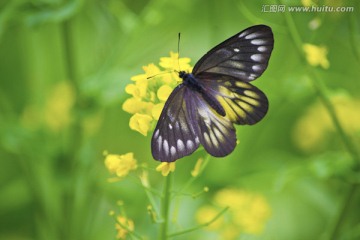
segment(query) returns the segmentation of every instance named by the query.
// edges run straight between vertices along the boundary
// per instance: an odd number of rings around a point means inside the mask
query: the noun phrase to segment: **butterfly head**
[[[178,73],[180,78],[182,79],[186,78],[187,73],[184,71],[179,71]]]

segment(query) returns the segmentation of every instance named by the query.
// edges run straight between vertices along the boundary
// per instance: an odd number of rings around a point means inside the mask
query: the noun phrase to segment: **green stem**
[[[168,227],[169,223],[169,213],[171,194],[172,174],[173,173],[169,173],[169,174],[165,179],[165,180],[163,188],[163,194],[161,204],[161,212],[162,220],[163,220],[160,226],[160,231],[159,240],[167,240]]]
[[[331,233],[330,232],[329,240],[334,240],[338,239],[341,227],[341,223],[345,220],[346,216],[346,215],[349,211],[349,210],[353,196],[354,196],[357,190],[358,186],[357,184],[352,184],[346,196],[335,221],[334,222]]]
[[[186,184],[185,183],[183,187],[177,192],[179,193],[183,193],[183,191],[185,191],[201,174],[204,170],[208,163],[210,159],[211,155],[207,154],[202,164],[198,174],[195,176],[189,179]]]
[[[204,227],[208,226],[214,222],[224,214],[229,208],[230,207],[225,207],[224,209],[217,214],[214,218],[207,222],[198,226],[181,231],[173,233],[168,235],[168,237],[172,237],[180,235],[194,231],[195,231]]]

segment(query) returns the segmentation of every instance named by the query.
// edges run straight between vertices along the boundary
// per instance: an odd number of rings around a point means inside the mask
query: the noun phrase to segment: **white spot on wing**
[[[168,141],[165,139],[163,143],[163,145],[164,151],[167,157],[169,154],[169,148]]]
[[[193,141],[189,140],[187,140],[186,145],[188,149],[193,149],[194,145]]]
[[[258,72],[262,70],[262,66],[260,65],[253,65],[252,68],[253,71]]]
[[[210,137],[212,142],[214,146],[219,147],[219,143],[215,136],[213,132],[210,132]]]
[[[211,145],[210,138],[207,132],[205,132],[203,133],[204,137],[204,138],[208,145]]]
[[[236,48],[232,49],[235,51],[233,52],[240,52],[240,49]]]
[[[266,42],[266,40],[264,39],[252,39],[250,43],[254,45],[264,45]]]
[[[215,136],[216,134],[216,136],[220,141],[221,142],[225,141],[224,140],[223,136],[220,131],[216,128],[213,129]]]
[[[176,148],[173,146],[171,146],[170,150],[171,156],[174,156],[176,153]]]
[[[168,127],[169,125],[169,129],[172,129],[173,128],[171,124],[169,123]]]
[[[154,134],[154,138],[156,139],[158,137],[159,133],[159,129],[157,129]]]
[[[200,137],[196,137],[195,140],[196,144],[199,144],[200,143],[199,138]]]
[[[258,76],[255,74],[251,73],[248,77],[249,80],[253,80]]]
[[[238,38],[241,38],[245,36],[246,34],[247,36],[247,31],[244,32],[240,33],[242,34],[239,34]]]
[[[158,149],[160,152],[162,145],[162,136],[159,136],[157,140],[158,145]]]
[[[263,55],[261,54],[252,54],[254,55],[250,55],[252,56],[250,57],[253,61],[260,62],[263,60]]]
[[[264,52],[267,51],[267,47],[265,46],[260,46],[256,49],[260,52]]]
[[[177,147],[179,151],[184,151],[185,150],[185,146],[183,141],[180,139],[178,139],[177,142]]]
[[[253,39],[259,36],[260,35],[259,32],[254,32],[256,33],[252,33],[246,36],[245,39]]]

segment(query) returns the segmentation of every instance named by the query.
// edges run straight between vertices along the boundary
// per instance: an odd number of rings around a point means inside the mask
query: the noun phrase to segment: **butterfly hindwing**
[[[199,146],[199,140],[197,131],[194,127],[193,117],[191,112],[188,111],[187,106],[191,96],[189,96],[191,90],[181,84],[173,90],[166,103],[163,109],[153,135],[151,145],[153,158],[165,162],[171,162],[188,155],[195,151]]]
[[[237,34],[216,46],[203,56],[194,66],[193,73],[196,76],[204,75],[205,78],[208,75],[225,75],[233,77],[239,80],[248,82],[256,79],[264,72],[267,67],[269,58],[273,48],[274,41],[272,32],[270,27],[263,25],[257,25],[246,29]]]
[[[268,108],[268,102],[267,98],[263,92],[256,87],[249,83],[240,81],[231,77],[227,76],[223,76],[216,79],[200,79],[204,85],[206,89],[208,94],[212,94],[219,102],[225,110],[227,119],[234,123],[243,125],[246,124],[250,125],[254,124],[258,122],[266,115]]]
[[[222,157],[227,155],[231,153],[234,149],[236,145],[236,134],[235,129],[231,121],[226,117],[219,115],[204,99],[200,93],[194,92],[193,94],[192,103],[188,110],[195,113],[195,120],[200,143],[204,146],[205,150],[213,156],[218,157]]]

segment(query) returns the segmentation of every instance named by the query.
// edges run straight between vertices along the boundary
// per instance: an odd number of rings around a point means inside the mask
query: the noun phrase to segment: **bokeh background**
[[[181,31],[180,56],[192,58],[192,65],[209,49],[227,38],[251,25],[264,24],[271,26],[274,32],[275,44],[268,69],[254,84],[266,93],[270,102],[270,109],[264,120],[253,126],[237,126],[237,133],[240,143],[232,154],[225,158],[211,158],[203,173],[186,189],[187,193],[200,192],[206,186],[210,189],[196,198],[184,195],[173,201],[171,229],[175,231],[199,225],[197,214],[205,206],[215,206],[221,192],[230,191],[230,196],[260,196],[266,207],[267,216],[251,224],[260,226],[253,231],[233,225],[240,230],[236,236],[220,231],[227,228],[208,227],[173,239],[300,239],[360,239],[360,195],[358,190],[359,174],[358,170],[360,138],[360,4],[354,0],[295,1],[187,0],[178,1],[156,0],[1,0],[0,8],[0,239],[114,239],[116,235],[115,222],[108,211],[118,209],[117,201],[121,200],[128,217],[133,220],[136,231],[150,239],[156,239],[158,227],[147,214],[148,200],[135,175],[114,183],[108,183],[109,174],[104,165],[103,151],[119,154],[132,152],[140,165],[146,163],[151,170],[159,164],[151,158],[150,145],[151,134],[145,137],[129,128],[130,114],[123,111],[122,104],[130,96],[124,91],[132,76],[143,73],[142,66],[152,63],[158,64],[160,57],[168,56],[170,51],[177,51],[177,35]],[[193,155],[176,162],[174,187],[179,188],[189,179],[197,158],[206,156],[204,151],[198,151]],[[290,6],[353,6],[353,12],[290,12]],[[150,171],[150,180],[155,188],[161,189],[163,177],[155,171]],[[253,212],[244,206],[242,219],[250,219],[260,211],[255,205]]]

